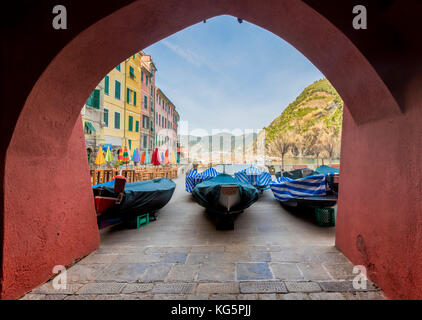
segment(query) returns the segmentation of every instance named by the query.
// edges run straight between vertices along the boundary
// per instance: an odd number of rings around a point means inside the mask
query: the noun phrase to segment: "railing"
[[[170,179],[175,179],[178,175],[178,168],[175,166],[163,167],[144,167],[133,169],[123,169],[119,170],[115,169],[94,169],[90,170],[91,180],[91,184],[94,185],[106,182],[113,180],[114,176],[120,175],[124,176],[127,180],[127,182],[133,182],[149,180],[158,178],[162,178],[166,177]]]

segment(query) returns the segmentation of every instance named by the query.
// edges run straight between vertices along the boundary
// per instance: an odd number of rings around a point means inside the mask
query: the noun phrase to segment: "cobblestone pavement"
[[[286,300],[329,300],[384,299],[380,290],[370,282],[365,290],[356,291],[352,286],[353,266],[334,246],[335,228],[322,228],[315,225],[311,220],[284,210],[274,199],[271,191],[265,191],[259,201],[236,218],[234,231],[216,231],[214,222],[184,189],[184,178],[179,178],[174,196],[167,206],[160,211],[157,220],[139,229],[110,228],[101,231],[101,245],[97,250],[67,269],[67,290],[54,290],[51,280],[21,298],[33,300],[54,299],[67,300],[86,299],[208,299],[235,300],[239,299]]]

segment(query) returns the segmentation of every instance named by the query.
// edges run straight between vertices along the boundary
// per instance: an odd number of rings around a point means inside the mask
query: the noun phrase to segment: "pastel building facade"
[[[87,146],[88,157],[92,165],[100,145],[106,150],[109,146],[115,159],[117,159],[119,149],[126,146],[131,156],[137,147],[140,152],[148,150],[151,154],[156,146],[163,152],[168,149],[171,153],[177,151],[177,137],[178,123],[180,118],[175,106],[162,90],[155,86],[156,75],[157,69],[150,55],[140,51],[125,60],[110,71],[98,85],[89,98],[82,111],[82,116]]]
[[[172,153],[177,151],[177,135],[178,123],[180,119],[179,114],[177,113],[175,105],[171,101],[164,93],[160,88],[157,88],[155,97],[156,103],[155,123],[157,128],[156,133],[156,144],[159,149],[163,151],[168,150]]]
[[[145,151],[147,148],[150,152],[155,146],[155,127],[154,123],[155,109],[154,99],[155,87],[155,77],[157,69],[150,55],[147,55],[141,52],[141,79],[140,88],[142,100],[141,122],[140,139],[141,143],[140,146],[140,150]]]
[[[104,125],[103,121],[104,111],[104,78],[97,86],[87,100],[85,104],[82,109],[81,114],[87,151],[88,161],[92,165],[95,159],[95,155],[98,150],[100,144],[104,143]]]

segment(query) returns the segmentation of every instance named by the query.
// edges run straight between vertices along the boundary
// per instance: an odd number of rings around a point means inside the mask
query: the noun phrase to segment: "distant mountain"
[[[245,149],[248,149],[256,140],[258,133],[248,133],[241,135],[234,135],[227,132],[223,132],[210,136],[206,136],[200,137],[191,135],[187,136],[180,135],[179,138],[183,145],[189,144],[188,145],[190,153],[201,153],[199,152],[208,153],[210,150],[210,145],[213,152],[231,152],[233,148],[234,152],[241,152],[243,149],[243,142],[245,145]]]

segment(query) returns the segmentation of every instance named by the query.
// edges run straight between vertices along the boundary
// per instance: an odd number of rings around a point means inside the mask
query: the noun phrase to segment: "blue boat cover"
[[[260,189],[268,189],[272,179],[271,180],[271,175],[270,173],[253,166],[249,167],[234,174],[234,176],[240,181],[247,183],[249,183],[256,187]]]
[[[280,177],[275,181],[271,182],[270,187],[276,199],[281,202],[289,200],[296,197],[301,197],[324,196],[327,194],[326,179],[326,175],[315,175],[297,179],[292,179],[285,177]]]
[[[321,165],[323,166],[319,166],[315,171],[315,173],[320,174],[328,175],[333,174],[339,174],[340,170],[337,168],[332,167],[325,165]]]
[[[218,175],[218,172],[213,168],[209,168],[204,171],[200,173],[198,173],[196,169],[192,170],[187,174],[185,183],[187,192],[192,193],[193,190],[196,185],[204,181],[206,181]]]

